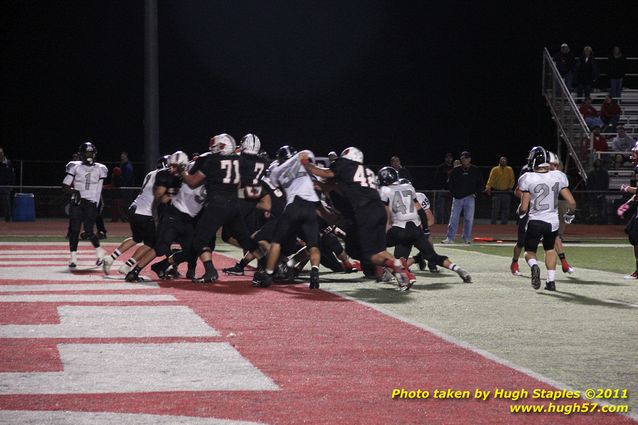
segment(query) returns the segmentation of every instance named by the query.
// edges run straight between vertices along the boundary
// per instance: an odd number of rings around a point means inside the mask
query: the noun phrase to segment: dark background
[[[474,164],[495,165],[502,154],[509,156],[513,165],[520,165],[533,144],[555,147],[554,126],[540,93],[542,50],[546,45],[553,54],[566,41],[577,56],[588,43],[596,56],[608,56],[614,44],[620,45],[627,56],[636,56],[635,7],[630,10],[632,2],[515,2],[505,5],[473,1],[422,2],[378,1],[249,1],[159,0],[159,30],[161,151],[167,153],[180,149],[189,153],[206,151],[210,136],[226,131],[239,140],[246,132],[256,132],[271,155],[283,143],[313,150],[318,157],[354,144],[362,149],[369,164],[383,164],[395,153],[408,165],[434,165],[440,163],[445,152],[472,151]],[[91,139],[98,146],[100,161],[117,161],[123,149],[135,162],[143,159],[143,1],[45,1],[5,0],[1,2],[2,47],[2,143],[9,159],[67,160],[83,139]]]

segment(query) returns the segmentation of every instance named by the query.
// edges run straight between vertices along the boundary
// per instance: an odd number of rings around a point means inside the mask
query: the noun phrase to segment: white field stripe
[[[36,280],[40,281],[44,280],[49,281],[100,281],[104,282],[104,278],[101,267],[97,267],[93,264],[91,265],[78,264],[80,268],[88,268],[95,273],[76,273],[87,270],[76,270],[75,273],[69,269],[66,264],[57,266],[58,265],[41,266],[36,268],[16,267],[0,267],[0,279],[8,279],[22,281]]]
[[[155,337],[208,337],[219,336],[218,332],[207,324],[195,313],[190,308],[183,306],[111,306],[107,307],[97,306],[62,306],[58,308],[60,324],[28,325],[0,325],[0,338],[132,338]]]
[[[108,291],[123,290],[135,290],[154,289],[160,287],[154,282],[150,282],[146,285],[138,283],[126,283],[113,283],[77,284],[43,284],[21,285],[0,285],[0,292],[12,292],[61,291],[100,291],[104,290]]]
[[[168,301],[177,301],[175,297],[171,295],[146,295],[124,294],[107,294],[85,295],[74,295],[53,294],[49,295],[0,295],[0,303],[17,302],[145,302]]]
[[[264,425],[263,423],[225,419],[180,416],[122,413],[90,412],[52,411],[0,411],[0,423],[16,425],[33,425],[37,424],[58,425],[180,425]]]
[[[363,301],[345,294],[326,289],[322,289],[333,294],[366,306],[390,317],[424,330],[437,336],[446,341],[475,353],[489,360],[517,371],[556,388],[574,391],[577,389],[558,381],[511,362],[485,350],[476,347],[466,342],[456,338],[448,334],[419,322],[406,318],[381,306]],[[634,412],[619,415],[630,417],[638,422],[638,414]],[[600,405],[612,405],[602,400],[595,400]],[[449,244],[444,247],[449,247]]]
[[[0,394],[71,394],[156,392],[165,391],[254,391],[278,390],[278,386],[243,357],[229,343],[173,343],[150,344],[58,344],[64,372],[10,373],[0,373]]]
[[[589,243],[564,243],[563,246],[570,248],[580,248],[578,247],[587,248],[629,248],[632,246],[628,243],[621,244],[617,243],[608,243],[603,244]],[[514,244],[514,242],[506,242],[502,243],[474,243],[468,246],[494,247],[506,246],[511,248]],[[448,248],[461,247],[465,247],[469,245],[466,245],[461,243],[453,244],[447,244],[435,243],[435,246],[440,247]]]
[[[8,265],[13,266],[19,265],[23,266],[27,265],[32,266],[36,266],[59,265],[68,266],[69,258],[58,257],[54,258],[46,258],[39,260],[5,260],[0,257],[0,266]],[[96,258],[95,256],[86,258],[78,257],[77,267],[91,267],[96,265]],[[0,268],[0,277],[2,277],[1,270]]]

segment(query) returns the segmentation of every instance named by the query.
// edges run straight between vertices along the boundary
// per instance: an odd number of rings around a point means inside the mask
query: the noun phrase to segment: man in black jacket
[[[481,192],[484,186],[483,178],[479,169],[475,166],[471,164],[471,155],[467,150],[461,153],[461,166],[453,169],[450,175],[448,182],[450,191],[453,197],[451,213],[448,228],[447,237],[441,242],[448,244],[454,243],[461,212],[463,213],[464,220],[463,239],[466,244],[470,244],[472,240],[472,229],[474,214],[476,194]]]

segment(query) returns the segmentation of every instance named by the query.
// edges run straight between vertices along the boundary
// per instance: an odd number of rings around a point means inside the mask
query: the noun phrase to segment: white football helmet
[[[363,163],[364,159],[364,156],[362,151],[355,147],[348,147],[342,151],[340,156],[343,158],[351,160],[355,162],[362,163]]]
[[[261,143],[259,138],[255,134],[249,133],[242,137],[240,144],[242,153],[253,155],[258,155],[260,151],[261,147]]]
[[[188,165],[189,160],[188,156],[185,152],[181,151],[177,151],[171,155],[168,162],[170,166],[185,167],[187,163]]]
[[[560,162],[558,156],[554,152],[548,151],[549,157],[549,164],[552,165],[559,165]]]
[[[217,135],[210,139],[209,148],[212,153],[219,153],[222,155],[230,155],[235,153],[236,143],[233,137],[225,133]]]

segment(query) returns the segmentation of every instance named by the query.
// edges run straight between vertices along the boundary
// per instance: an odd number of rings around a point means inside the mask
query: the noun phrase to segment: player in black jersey
[[[517,209],[517,241],[513,248],[513,255],[510,270],[513,276],[521,276],[518,261],[525,245],[525,241],[528,218],[528,212],[523,215],[518,214],[520,203]],[[517,182],[522,175],[530,171],[530,170],[527,164],[522,167]],[[521,200],[522,197],[522,193],[517,185],[514,190],[514,195]]]
[[[356,224],[361,257],[361,261],[368,261],[375,265],[388,267],[392,269],[400,290],[408,290],[410,285],[409,279],[401,262],[386,251],[386,236],[385,231],[388,218],[386,210],[377,190],[376,175],[363,165],[363,154],[358,148],[350,147],[343,150],[340,157],[331,164],[330,169],[322,168],[310,163],[305,166],[312,174],[323,178],[334,179],[340,191],[348,201],[354,214],[352,218]],[[352,252],[347,252],[353,256]]]
[[[208,202],[197,224],[193,245],[195,252],[199,254],[205,268],[205,274],[200,278],[193,281],[197,283],[209,283],[218,280],[218,274],[212,262],[212,252],[215,246],[216,233],[220,227],[227,226],[242,248],[253,252],[257,257],[261,256],[256,243],[250,237],[242,217],[238,200],[238,188],[241,181],[240,166],[240,158],[235,153],[236,142],[229,134],[220,134],[211,138],[209,146],[210,152],[199,156],[191,170],[182,172],[182,179],[193,189],[204,182],[208,196]]]

